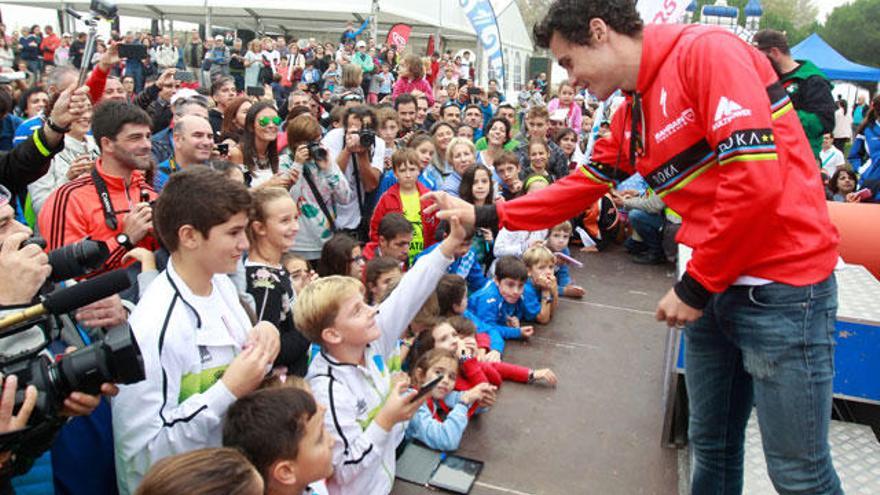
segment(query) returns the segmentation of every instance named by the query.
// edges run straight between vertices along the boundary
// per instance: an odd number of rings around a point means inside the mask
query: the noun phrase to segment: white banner
[[[483,49],[483,55],[486,59],[489,67],[498,83],[499,88],[505,88],[504,77],[503,53],[500,32],[494,10],[488,0],[459,0],[460,5],[471,24]]]
[[[681,22],[687,6],[691,0],[638,0],[637,8],[645,24],[655,24],[676,23]]]

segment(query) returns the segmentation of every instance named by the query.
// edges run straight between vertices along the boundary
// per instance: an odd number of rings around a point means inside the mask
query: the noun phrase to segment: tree
[[[823,28],[819,30],[820,34],[824,39],[844,56],[856,62],[877,67],[880,66],[880,32],[876,27],[877,19],[880,19],[880,0],[856,0],[852,3],[835,8],[828,17]]]

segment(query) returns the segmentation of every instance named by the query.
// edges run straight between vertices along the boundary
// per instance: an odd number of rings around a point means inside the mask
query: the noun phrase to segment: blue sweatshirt
[[[445,405],[450,409],[444,421],[440,421],[435,417],[426,401],[417,411],[409,422],[406,432],[406,439],[417,439],[433,449],[443,451],[454,451],[458,448],[468,421],[468,406],[458,401],[462,392],[452,391],[444,399]],[[434,407],[439,409],[439,404]],[[432,397],[429,401],[435,401]]]
[[[502,297],[495,281],[491,281],[489,284],[469,297],[468,307],[479,318],[487,322],[500,326],[507,326],[507,316],[515,316],[521,321],[535,320],[536,312],[530,312],[522,296],[515,304],[507,303]],[[521,338],[521,332],[519,328],[509,327],[511,336],[506,338]],[[540,310],[540,298],[539,302],[538,310]]]
[[[477,332],[488,335],[490,339],[490,349],[503,354],[505,346],[505,339],[512,339],[521,337],[521,333],[518,328],[495,324],[484,320],[468,309],[461,315],[474,323],[477,329]]]

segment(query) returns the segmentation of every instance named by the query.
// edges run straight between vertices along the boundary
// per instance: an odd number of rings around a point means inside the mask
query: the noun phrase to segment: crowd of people
[[[31,157],[29,167],[0,172],[0,233],[4,251],[17,248],[31,228],[53,250],[87,238],[106,243],[110,255],[90,276],[125,268],[138,282],[133,289],[80,310],[76,319],[93,330],[129,322],[143,354],[146,379],[136,384],[105,388],[113,403],[105,417],[91,417],[97,433],[60,432],[102,461],[56,469],[56,485],[79,486],[84,471],[95,493],[206,493],[220,484],[235,493],[388,493],[394,483],[395,451],[402,441],[417,441],[437,450],[455,451],[471,418],[492,409],[504,380],[555,387],[558,378],[549,367],[532,369],[509,362],[504,353],[507,340],[525,340],[546,330],[561,298],[586,295],[570,276],[571,250],[598,251],[622,241],[638,264],[673,262],[681,217],[666,204],[653,178],[630,177],[588,208],[542,231],[479,227],[456,217],[439,219],[432,193],[458,198],[479,209],[533,195],[572,174],[589,156],[593,142],[612,142],[624,99],[605,107],[581,87],[563,81],[551,89],[542,73],[510,100],[493,80],[478,86],[470,53],[406,54],[358,36],[367,26],[348,25],[338,43],[264,36],[246,44],[228,33],[202,39],[195,30],[186,38],[129,33],[100,43],[92,61],[82,61],[83,34],[61,36],[36,26],[18,36],[0,32],[0,112],[3,116],[0,150]],[[861,110],[848,162],[839,154],[826,158],[838,140],[828,133],[816,151],[816,174],[825,173],[831,201],[872,201],[880,191],[859,194],[859,169],[877,150],[879,98]],[[14,453],[2,462],[6,474],[25,473],[36,456]],[[70,415],[87,416],[100,405],[98,397],[81,394]],[[44,262],[33,245],[18,251],[16,269]],[[147,58],[122,59],[120,46],[143,44]],[[786,54],[777,38],[759,47],[769,57]],[[43,266],[15,279],[39,286]],[[440,378],[426,396],[412,401],[413,390]],[[76,88],[78,68],[88,67],[86,87]],[[614,149],[626,156],[636,149],[614,141]],[[16,381],[5,381],[3,406]],[[22,304],[31,301],[7,300],[0,293],[0,305]]]

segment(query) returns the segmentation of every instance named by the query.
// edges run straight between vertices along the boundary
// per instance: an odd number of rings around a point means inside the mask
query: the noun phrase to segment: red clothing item
[[[380,198],[373,213],[370,224],[370,241],[374,242],[378,242],[378,228],[381,221],[387,213],[399,213],[403,214],[403,206],[400,194],[400,188],[399,184],[395,184],[384,193]],[[431,203],[420,198],[421,216],[421,226],[424,245],[422,249],[429,247],[435,243],[435,233],[438,223],[438,221],[433,213],[429,215],[424,213],[426,209]],[[417,181],[416,183],[419,195],[422,196],[430,192],[427,188]],[[413,228],[419,228],[415,224]]]
[[[89,87],[89,95],[93,104],[97,104],[102,97],[106,85],[106,81],[108,76],[108,72],[103,71],[99,65],[96,65],[94,69],[91,72],[85,84]]]
[[[51,36],[44,37],[39,47],[45,62],[54,63],[54,57],[56,49],[61,45],[61,41],[57,34],[53,33]]]
[[[39,214],[38,224],[47,242],[47,251],[80,241],[86,237],[106,243],[110,251],[110,255],[102,268],[90,274],[89,277],[132,264],[134,259],[123,263],[122,258],[128,251],[116,241],[116,235],[124,231],[125,219],[134,203],[140,202],[141,193],[145,191],[152,202],[158,195],[146,181],[141,171],[132,172],[130,183],[127,187],[122,178],[108,175],[103,170],[101,158],[99,158],[95,166],[98,173],[106,184],[111,204],[116,214],[117,228],[112,230],[105,221],[104,212],[95,184],[89,173],[58,188],[49,196]],[[149,234],[136,244],[151,251],[157,250],[160,246],[153,236]]]
[[[640,134],[642,147],[635,166],[651,187],[684,220],[676,240],[695,249],[685,274],[712,293],[722,292],[740,276],[747,275],[801,287],[827,279],[836,263],[838,235],[829,219],[822,183],[804,131],[786,93],[765,56],[724,29],[695,25],[649,25],[644,28],[637,93],[641,98]],[[630,130],[635,105],[626,105],[615,116],[612,132],[616,137],[597,141],[591,163],[540,192],[496,205],[500,225],[512,230],[538,230],[572,217],[609,190],[616,166],[628,173],[634,172],[626,159],[618,159],[618,150],[629,149],[621,135]]]
[[[497,387],[501,387],[503,380],[513,381],[521,383],[528,383],[531,372],[529,368],[504,362],[481,362],[474,358],[469,358],[460,364],[458,375],[456,379],[455,390],[460,391],[466,391],[481,383],[489,383]]]

